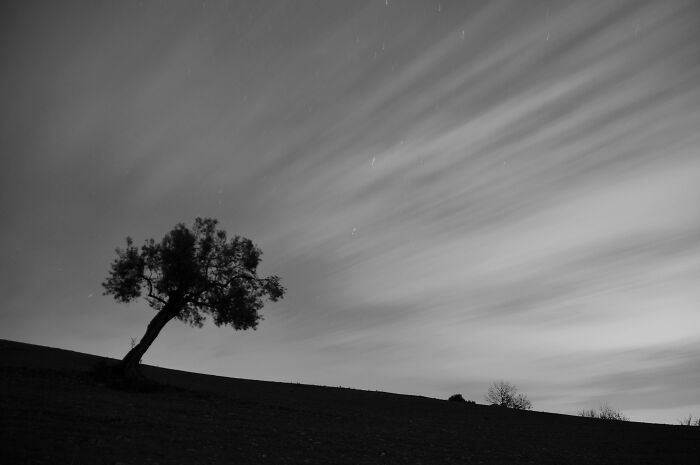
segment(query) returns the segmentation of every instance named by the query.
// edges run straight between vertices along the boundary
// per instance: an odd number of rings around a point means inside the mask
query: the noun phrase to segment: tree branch
[[[142,273],[141,278],[145,280],[148,285],[149,290],[148,295],[148,297],[153,299],[163,304],[163,305],[167,304],[167,301],[159,297],[153,293],[153,285],[151,279],[144,274],[143,275]]]

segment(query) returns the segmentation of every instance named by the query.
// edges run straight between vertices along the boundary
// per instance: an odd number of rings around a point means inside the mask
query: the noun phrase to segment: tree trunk
[[[128,378],[139,379],[144,379],[140,371],[138,365],[141,359],[165,325],[179,313],[180,307],[169,301],[155,316],[150,322],[144,335],[139,342],[126,355],[121,361],[123,374]]]

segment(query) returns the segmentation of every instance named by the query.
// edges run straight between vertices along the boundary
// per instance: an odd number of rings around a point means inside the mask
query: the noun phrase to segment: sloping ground
[[[178,387],[157,392],[132,393],[110,389],[94,381],[87,372],[102,357],[8,341],[0,341],[0,464],[44,463],[49,464],[458,464],[476,463],[493,464],[700,464],[700,428],[625,422],[612,422],[536,412],[519,412],[486,406],[459,404],[435,399],[376,392],[216,377],[145,366],[148,377]]]

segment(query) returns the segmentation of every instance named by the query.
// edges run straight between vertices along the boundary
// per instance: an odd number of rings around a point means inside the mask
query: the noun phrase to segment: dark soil
[[[547,413],[514,411],[495,407],[419,397],[349,389],[244,380],[196,374],[144,366],[145,376],[165,386],[143,392],[117,390],[95,380],[89,369],[102,357],[0,340],[0,464],[14,464],[372,464],[700,464],[700,428],[599,420]]]

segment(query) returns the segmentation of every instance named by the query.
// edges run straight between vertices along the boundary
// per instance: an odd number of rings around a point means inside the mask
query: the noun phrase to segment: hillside
[[[0,463],[11,464],[265,464],[580,464],[697,464],[700,450],[700,428],[625,422],[609,422],[556,414],[512,411],[490,406],[459,404],[436,399],[368,391],[226,378],[145,366],[146,376],[171,387],[157,392],[132,393],[110,389],[92,380],[88,370],[101,357],[52,348],[0,340],[0,436],[2,441]]]

